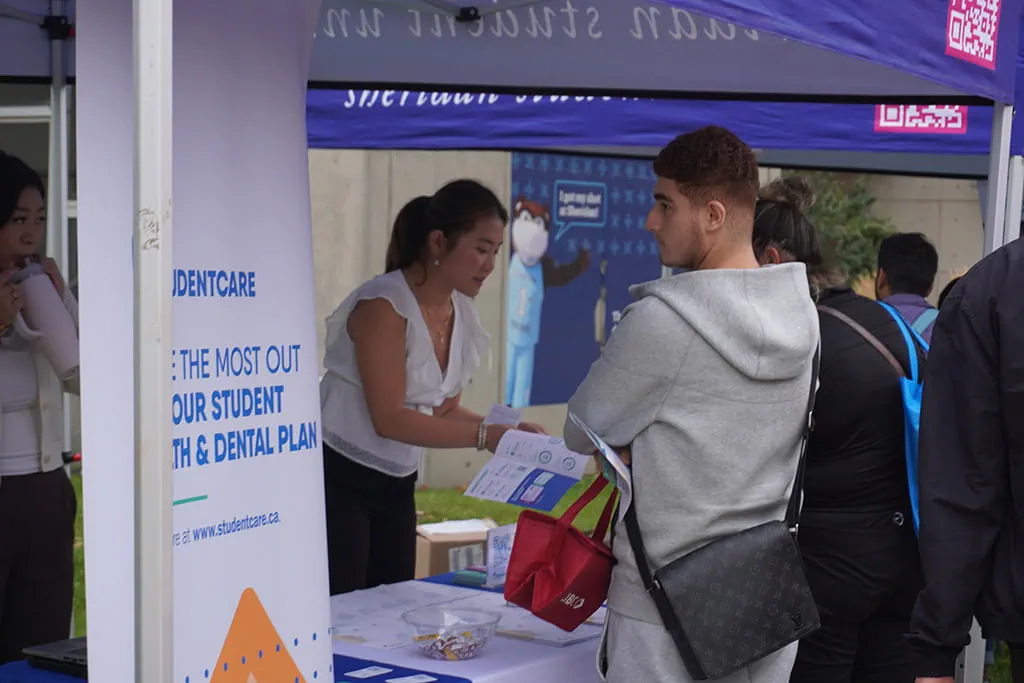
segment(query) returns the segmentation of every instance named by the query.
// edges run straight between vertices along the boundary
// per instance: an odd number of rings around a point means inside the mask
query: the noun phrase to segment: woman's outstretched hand
[[[518,425],[517,429],[521,431],[538,434],[547,435],[548,433],[543,426],[533,423],[523,422]]]

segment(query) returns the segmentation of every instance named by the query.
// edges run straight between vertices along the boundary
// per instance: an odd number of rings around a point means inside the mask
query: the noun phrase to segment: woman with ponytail
[[[895,367],[851,324],[861,327],[877,340],[906,371],[910,360],[898,323],[878,303],[853,292],[840,270],[828,265],[815,227],[805,215],[815,196],[800,176],[787,176],[762,189],[756,210],[753,243],[758,259],[765,265],[797,261],[806,263],[811,293],[819,308],[821,347],[819,385],[814,412],[815,427],[808,443],[799,539],[808,579],[821,616],[822,628],[801,641],[790,683],[914,683],[911,652],[904,638],[922,578],[911,512],[904,446],[902,395]]]
[[[325,374],[321,382],[321,396],[330,587],[332,595],[414,578],[416,519],[414,492],[420,460],[426,448],[474,448],[493,452],[509,426],[485,424],[483,417],[461,406],[460,400],[490,343],[472,301],[494,269],[508,219],[507,210],[492,191],[473,180],[455,180],[431,195],[414,198],[401,209],[394,223],[384,274],[367,281],[348,297],[327,320]],[[537,426],[524,424],[519,428],[538,432]]]

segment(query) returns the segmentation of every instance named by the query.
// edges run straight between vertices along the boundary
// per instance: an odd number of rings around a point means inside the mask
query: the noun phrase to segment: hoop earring
[[[435,259],[433,263],[434,266],[437,267],[440,265],[440,261]]]

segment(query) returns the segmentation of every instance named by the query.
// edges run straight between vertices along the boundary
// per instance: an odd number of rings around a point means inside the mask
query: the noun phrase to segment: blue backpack
[[[909,377],[890,351],[876,338],[860,325],[841,312],[824,306],[819,306],[819,310],[839,319],[845,323],[864,338],[883,355],[900,375],[899,381],[903,401],[905,449],[905,455],[909,489],[909,496],[915,532],[920,532],[918,472],[918,450],[921,404],[923,389],[921,374],[919,369],[917,348],[922,349],[927,354],[929,347],[916,329],[912,328],[895,308],[883,302],[878,302],[893,318],[901,330],[908,353],[910,367]]]
[[[904,410],[905,453],[910,497],[915,533],[920,530],[918,471],[918,450],[921,406],[923,387],[918,365],[918,345],[927,355],[929,347],[916,328],[910,326],[898,311],[890,304],[879,302],[895,320],[903,335],[907,350],[910,364],[910,376],[901,376],[900,381]],[[937,311],[931,318],[937,317]]]

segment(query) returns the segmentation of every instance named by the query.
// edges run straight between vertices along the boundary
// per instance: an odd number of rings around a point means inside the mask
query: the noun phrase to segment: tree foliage
[[[816,201],[807,214],[819,231],[828,257],[845,270],[852,282],[875,271],[879,245],[884,238],[895,232],[895,226],[890,220],[873,215],[871,209],[875,201],[866,176],[860,175],[826,172],[799,172],[809,183],[815,192]]]

